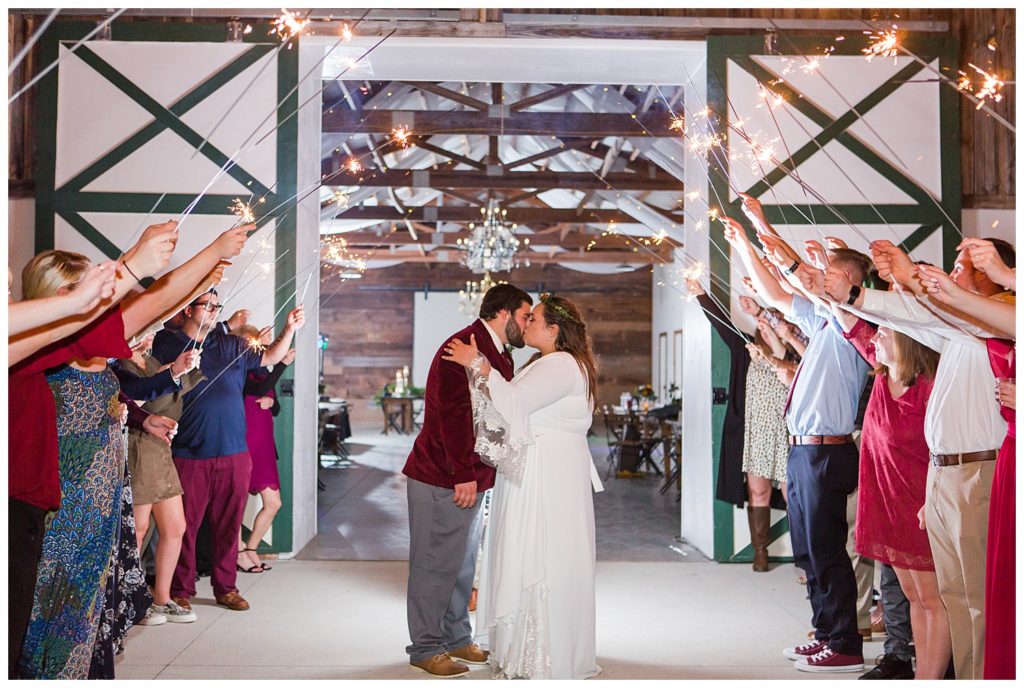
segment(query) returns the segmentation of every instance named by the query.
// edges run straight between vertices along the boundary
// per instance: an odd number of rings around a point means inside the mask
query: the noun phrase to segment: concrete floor
[[[405,614],[408,540],[404,480],[399,474],[412,439],[381,435],[375,429],[356,433],[351,466],[321,471],[320,535],[292,561],[277,560],[271,572],[239,575],[239,589],[253,607],[245,613],[231,612],[214,605],[208,579],[202,579],[194,606],[200,619],[195,623],[133,628],[117,666],[118,679],[416,679],[426,675],[409,670],[404,648],[408,641]],[[796,671],[781,654],[782,647],[804,641],[811,611],[792,565],[782,565],[765,574],[754,574],[748,565],[718,565],[677,539],[679,511],[673,490],[659,496],[660,479],[610,481],[594,501],[598,530],[597,605],[597,651],[603,679],[823,679]],[[598,470],[604,475],[603,441],[593,442]],[[865,644],[867,659],[882,653],[881,641]],[[489,679],[487,668],[477,668],[468,678]],[[828,679],[856,679],[855,673]]]

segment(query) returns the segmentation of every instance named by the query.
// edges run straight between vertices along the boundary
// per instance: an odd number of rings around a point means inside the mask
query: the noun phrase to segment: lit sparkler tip
[[[685,194],[686,200],[692,202],[697,200],[700,196],[700,190],[694,190]]]
[[[363,167],[361,163],[358,159],[354,157],[350,157],[346,163],[345,167],[350,173],[355,174],[363,170]]]
[[[282,41],[287,42],[301,33],[309,23],[309,19],[300,19],[297,14],[293,14],[287,10],[282,8],[282,13],[272,24],[272,28],[268,35],[277,35]]]
[[[865,32],[873,38],[868,46],[861,51],[869,62],[874,57],[891,57],[895,59],[899,54],[899,41],[895,25],[892,30],[881,31],[876,33]]]
[[[670,130],[677,130],[681,132],[685,132],[685,118],[677,115],[672,118],[670,125]]]
[[[234,198],[232,206],[228,207],[239,219],[240,224],[251,224],[255,222],[255,217],[251,207],[240,199],[238,198]]]
[[[266,350],[266,347],[262,343],[259,338],[254,336],[247,337],[248,347],[253,351],[258,352],[262,352]]]
[[[342,39],[347,42],[352,40],[353,34],[351,29],[348,24],[344,24],[341,31]]]
[[[997,102],[1001,101],[1003,97],[1001,91],[1005,83],[993,74],[992,74],[969,62],[970,67],[983,77],[981,88],[976,91],[975,96],[979,99],[975,109],[981,109],[987,99]]]
[[[392,130],[392,136],[395,143],[401,145],[402,148],[407,148],[409,145],[409,136],[412,134],[406,126],[403,125]]]

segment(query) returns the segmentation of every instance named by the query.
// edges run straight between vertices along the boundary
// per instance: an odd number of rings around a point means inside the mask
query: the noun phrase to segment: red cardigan
[[[514,373],[511,355],[496,350],[491,336],[483,322],[477,318],[472,325],[446,339],[433,358],[426,382],[423,425],[402,472],[408,477],[430,485],[451,489],[457,484],[476,481],[478,492],[493,488],[496,471],[482,462],[474,450],[475,440],[468,380],[465,369],[459,364],[442,359],[444,344],[455,338],[467,343],[473,333],[479,350],[505,379],[511,380]]]

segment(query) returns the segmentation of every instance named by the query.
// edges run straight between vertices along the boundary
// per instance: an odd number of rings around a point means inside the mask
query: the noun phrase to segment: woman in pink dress
[[[284,370],[294,360],[295,352],[292,348],[272,371],[264,369],[250,373],[244,387],[247,443],[252,461],[249,494],[261,496],[261,508],[255,518],[247,542],[241,532],[237,566],[238,570],[247,573],[261,573],[272,568],[261,561],[257,553],[259,545],[269,529],[281,506],[280,481],[277,466],[278,457],[274,435],[274,418],[281,409],[274,389]],[[246,338],[259,340],[265,346],[270,343],[271,335],[269,329],[260,332],[250,325],[238,332]]]
[[[927,533],[921,528],[918,513],[925,501],[929,453],[924,434],[924,418],[939,358],[939,354],[900,333],[859,320],[846,335],[877,372],[864,419],[861,440],[858,506],[855,535],[856,548],[863,555],[892,566],[908,599],[917,659],[917,679],[942,679],[952,653],[947,614],[940,597]]]

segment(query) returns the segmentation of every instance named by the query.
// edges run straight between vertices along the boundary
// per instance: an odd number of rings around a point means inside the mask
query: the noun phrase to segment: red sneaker
[[[810,643],[787,648],[783,650],[783,655],[787,658],[793,660],[798,660],[815,655],[826,647],[826,642],[812,639]]]
[[[824,673],[861,672],[864,668],[863,656],[844,655],[835,652],[827,646],[815,655],[798,660],[795,664],[796,669],[803,672]]]

